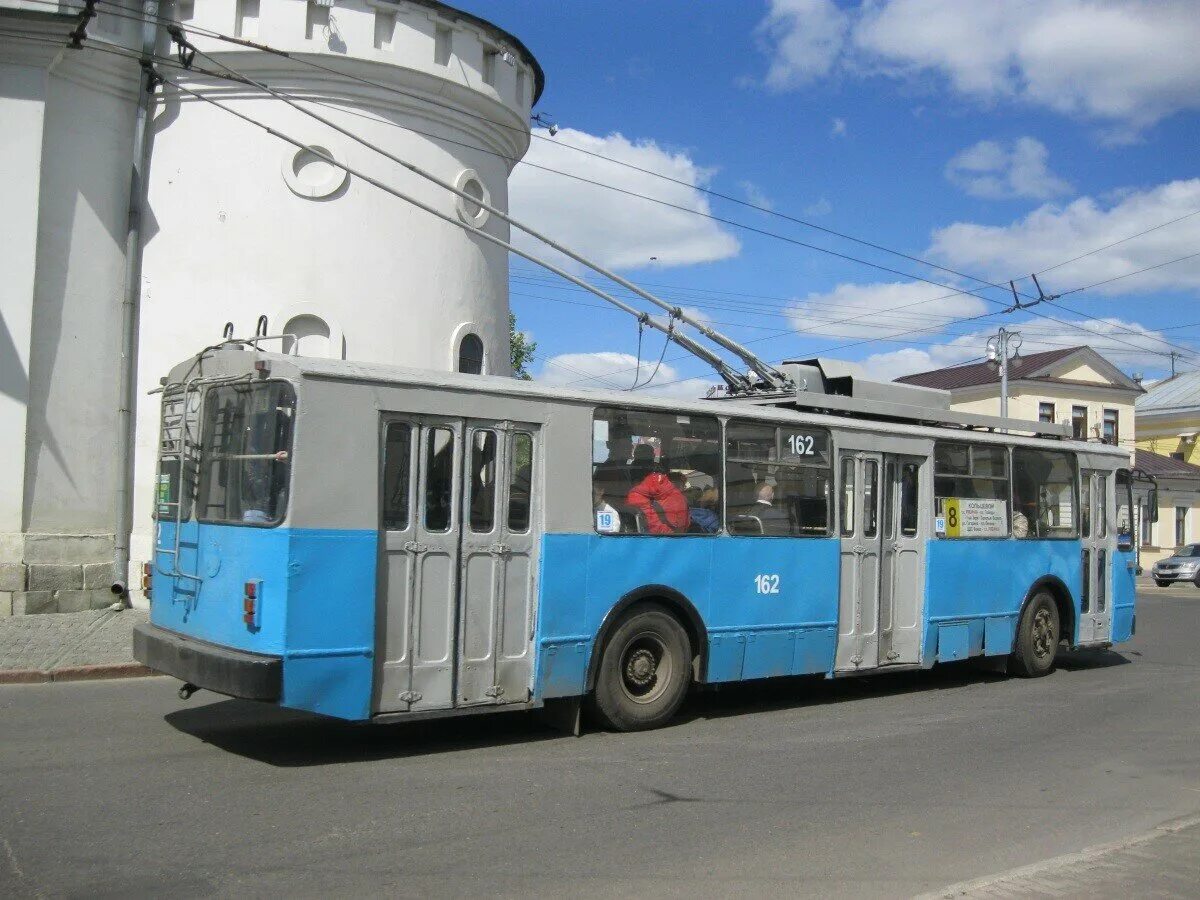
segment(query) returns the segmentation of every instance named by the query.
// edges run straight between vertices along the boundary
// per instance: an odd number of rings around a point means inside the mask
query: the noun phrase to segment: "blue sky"
[[[1153,232],[1045,273],[1046,291],[1066,291],[1200,251],[1200,214],[1158,229],[1166,221],[1200,210],[1200,18],[1194,3],[1055,0],[970,4],[949,0],[698,2],[464,2],[457,3],[520,36],[546,69],[547,88],[539,107],[561,126],[557,138],[536,140],[526,159],[980,294],[997,302],[1012,299],[998,290],[703,194],[691,185],[721,192],[981,278],[1006,282],[1052,266],[1148,228]],[[511,179],[511,210],[664,296],[704,315],[772,361],[829,348],[885,377],[973,359],[1000,323],[1023,331],[1025,352],[1090,343],[1124,369],[1161,377],[1173,348],[1182,353],[1179,369],[1200,367],[1200,327],[1175,328],[1200,319],[1200,256],[1062,298],[1066,309],[1037,308],[1073,327],[1023,313],[957,321],[1000,311],[1000,305],[798,246],[520,165]],[[513,260],[511,306],[539,344],[535,372],[553,381],[628,387],[637,346],[637,325],[621,314],[590,308],[602,302]],[[671,350],[652,390],[691,393],[713,381],[705,366]],[[564,148],[577,145],[676,178],[676,185]],[[657,361],[663,339],[647,334],[642,357]]]

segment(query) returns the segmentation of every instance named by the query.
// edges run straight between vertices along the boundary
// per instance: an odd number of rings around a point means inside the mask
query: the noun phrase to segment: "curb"
[[[1193,814],[1164,822],[1140,834],[1124,839],[1043,860],[1038,862],[981,878],[961,882],[918,896],[914,900],[949,900],[1000,887],[1004,882],[1036,875],[1043,871],[1054,870],[1073,864],[1095,863],[1110,854],[1126,850],[1168,834],[1174,834],[1200,825],[1200,815]]]
[[[139,663],[118,663],[62,667],[49,670],[21,669],[0,671],[0,685],[23,684],[37,684],[55,682],[82,681],[153,676],[162,674]]]

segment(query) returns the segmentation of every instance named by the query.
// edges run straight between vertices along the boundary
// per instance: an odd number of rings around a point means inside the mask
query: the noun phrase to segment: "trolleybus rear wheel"
[[[604,726],[621,731],[640,730],[658,727],[670,720],[684,700],[691,678],[691,653],[688,635],[677,619],[660,606],[651,604],[634,607],[619,624],[604,647],[590,704],[594,713]]]
[[[1059,613],[1054,599],[1048,592],[1039,591],[1027,605],[1019,620],[1015,648],[1009,660],[1009,672],[1024,677],[1038,677],[1048,674],[1053,668],[1061,635]]]

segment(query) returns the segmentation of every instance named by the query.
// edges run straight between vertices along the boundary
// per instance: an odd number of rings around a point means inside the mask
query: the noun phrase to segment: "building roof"
[[[1158,477],[1178,477],[1200,479],[1200,466],[1138,448],[1135,452],[1135,466],[1150,475]]]
[[[1141,392],[1140,386],[1091,348],[1084,345],[1066,348],[1018,356],[1010,361],[1008,371],[1009,382],[1020,380],[1097,387],[1105,386],[1096,383],[1056,377],[1052,371],[1070,358],[1078,356],[1085,357],[1087,362],[1107,376],[1112,383],[1108,386]],[[999,386],[1000,378],[998,368],[990,362],[981,362],[923,372],[897,378],[896,382],[946,390],[995,384]]]
[[[1146,394],[1137,398],[1135,405],[1137,413],[1157,413],[1195,411],[1200,411],[1200,370],[1179,374],[1149,387]]]
[[[520,54],[533,71],[534,77],[534,88],[531,105],[536,105],[544,90],[545,82],[545,74],[539,63],[530,50],[515,35],[484,19],[438,0],[407,0],[431,9],[444,18],[453,21],[463,21],[474,25],[490,33],[501,42]]]
[[[897,382],[947,390],[957,388],[988,384],[998,384],[1000,379],[998,369],[988,361],[944,368],[897,378]],[[1072,347],[1059,350],[1023,355],[1011,361],[1009,367],[1009,380],[1031,377],[1042,369],[1067,357],[1084,348]]]

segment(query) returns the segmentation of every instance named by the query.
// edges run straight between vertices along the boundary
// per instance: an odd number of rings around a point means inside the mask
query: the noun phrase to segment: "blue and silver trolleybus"
[[[693,685],[810,674],[831,678],[921,668],[975,657],[994,657],[1020,676],[1046,675],[1063,647],[1105,646],[1127,640],[1136,627],[1129,453],[1116,447],[1068,440],[1064,426],[952,412],[943,392],[861,381],[820,359],[782,367],[796,390],[683,402],[616,392],[576,392],[504,378],[420,371],[266,353],[254,342],[229,341],[177,366],[164,382],[150,622],[135,632],[136,658],[195,687],[351,720],[388,721],[471,712],[544,708],[575,724],[582,704],[606,727],[638,730],[668,721]]]

